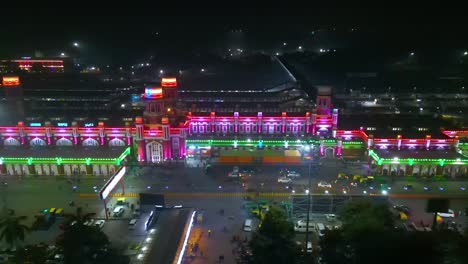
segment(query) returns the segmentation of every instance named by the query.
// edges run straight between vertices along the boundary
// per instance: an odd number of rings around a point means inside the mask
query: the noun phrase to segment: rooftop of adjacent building
[[[339,114],[338,128],[344,130],[350,130],[362,127],[367,134],[373,134],[375,138],[396,138],[398,134],[405,138],[423,138],[427,135],[430,135],[434,138],[448,138],[445,134],[441,133],[442,129],[450,129],[457,128],[457,124],[450,120],[439,117],[425,115],[411,114],[405,115],[377,114],[365,113],[367,114],[357,113],[353,113],[349,114]]]

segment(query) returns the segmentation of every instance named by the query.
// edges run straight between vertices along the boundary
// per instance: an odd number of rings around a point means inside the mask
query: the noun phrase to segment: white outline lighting
[[[122,167],[121,170],[118,171],[116,175],[114,175],[111,181],[105,186],[103,190],[101,190],[100,195],[101,199],[106,199],[110,193],[116,186],[121,179],[122,179],[126,172],[126,167]]]

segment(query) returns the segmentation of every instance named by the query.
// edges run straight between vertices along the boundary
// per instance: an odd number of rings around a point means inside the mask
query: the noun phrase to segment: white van
[[[325,227],[323,223],[317,223],[316,226],[318,233],[320,237],[324,235],[325,229]]]
[[[243,226],[243,231],[250,232],[252,231],[252,220],[250,219],[246,219]]]
[[[307,242],[307,246],[306,251],[308,253],[312,253],[313,251],[312,242],[308,241],[310,242]]]
[[[133,218],[135,219],[130,220],[129,225],[129,229],[131,230],[135,229],[137,221],[139,220],[137,219]]]
[[[307,221],[303,220],[298,220],[294,226],[294,230],[297,232],[307,232]],[[313,232],[315,227],[315,224],[313,222],[309,221],[308,230],[309,232]]]

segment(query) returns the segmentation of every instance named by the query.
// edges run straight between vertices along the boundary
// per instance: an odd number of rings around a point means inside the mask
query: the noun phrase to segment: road
[[[214,166],[213,171],[207,176],[201,168],[172,167],[168,168],[146,167],[132,170],[124,179],[125,193],[138,193],[143,192],[172,194],[177,193],[188,193],[194,196],[168,196],[166,200],[169,205],[181,204],[205,212],[204,223],[197,224],[195,230],[200,233],[199,242],[204,253],[199,263],[206,263],[216,259],[221,255],[225,257],[225,263],[234,263],[234,244],[230,241],[233,235],[244,237],[250,235],[242,232],[242,224],[249,214],[242,209],[243,199],[242,195],[227,196],[200,196],[201,193],[230,193],[241,194],[247,191],[265,193],[286,193],[290,192],[303,193],[308,187],[307,166],[289,167],[301,173],[302,177],[291,184],[279,184],[277,180],[281,166],[262,166],[248,168],[257,171],[243,184],[226,180],[227,173],[232,170],[232,166]],[[95,197],[85,197],[85,194],[93,194],[105,184],[106,178],[83,178],[78,182],[67,182],[66,180],[49,177],[14,179],[10,177],[2,177],[0,182],[7,182],[1,188],[0,207],[7,206],[15,209],[17,215],[28,215],[28,224],[32,223],[34,215],[44,208],[58,207],[64,208],[66,213],[73,213],[79,205],[87,212],[96,212],[96,218],[104,218],[103,202]],[[431,215],[424,212],[427,199],[396,198],[404,194],[434,196],[455,195],[463,198],[468,196],[460,187],[468,186],[468,182],[453,181],[426,183],[414,181],[397,181],[390,183],[393,203],[409,205],[413,212],[409,221],[431,223]],[[131,210],[127,207],[123,219],[118,218],[107,221],[103,229],[117,248],[126,249],[130,244],[142,241],[146,233],[143,227],[147,215],[143,214],[135,230],[128,230],[128,222],[131,217]],[[342,192],[342,185],[349,186],[349,182],[333,183],[339,172],[364,175],[367,168],[365,164],[349,165],[345,168],[342,163],[333,160],[325,161],[312,172],[312,193],[322,193],[326,190],[316,187],[319,181],[332,182],[334,186],[329,191],[329,195]],[[41,241],[53,243],[55,236],[61,231],[53,226],[49,231],[32,232],[27,238],[27,242],[34,243]],[[457,212],[467,206],[466,199],[452,199],[451,208]],[[373,191],[367,187],[350,188],[349,194],[357,194],[379,192],[377,185]],[[466,224],[466,216],[460,216],[455,220],[461,224]],[[137,204],[137,197],[127,197],[129,204]],[[114,206],[117,198],[113,198],[108,201],[108,206]],[[410,191],[403,188],[410,183],[413,187]],[[212,229],[212,236],[207,238],[207,229]],[[286,196],[277,198],[277,200],[290,199]],[[224,209],[224,216],[218,213],[220,209]],[[68,204],[73,201],[77,204],[73,207]],[[429,187],[429,191],[424,191],[423,186]]]

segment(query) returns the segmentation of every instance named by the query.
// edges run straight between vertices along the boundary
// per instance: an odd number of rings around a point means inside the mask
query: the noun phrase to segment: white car
[[[453,218],[455,217],[455,213],[452,209],[448,209],[448,212],[446,213],[438,213],[437,212],[438,216],[445,218]]]
[[[116,207],[113,211],[113,215],[114,217],[118,217],[122,216],[124,212],[124,208],[121,206]]]
[[[90,219],[84,222],[85,227],[86,226],[92,226],[95,221],[94,219]]]
[[[332,186],[331,184],[324,181],[320,181],[318,184],[318,187],[325,188],[331,188]]]
[[[302,176],[298,173],[293,171],[290,171],[287,175],[287,177],[292,178],[298,178]]]
[[[336,219],[336,215],[334,214],[327,214],[325,215],[327,220],[330,221],[334,221]]]
[[[96,220],[94,224],[94,226],[95,226],[100,229],[102,229],[105,223],[105,220]]]
[[[278,178],[278,183],[291,183],[292,181],[292,179],[290,178],[285,177],[282,177]]]
[[[228,178],[239,178],[240,176],[238,172],[229,172],[228,174]]]
[[[307,247],[306,252],[308,253],[312,253],[313,251],[312,242],[308,241],[310,242],[307,242]]]

